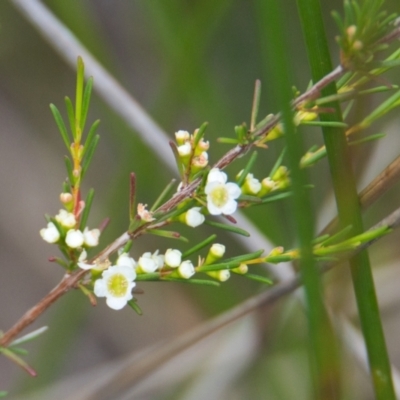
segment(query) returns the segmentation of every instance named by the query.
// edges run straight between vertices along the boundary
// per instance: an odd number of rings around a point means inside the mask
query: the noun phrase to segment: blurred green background
[[[205,121],[209,122],[206,137],[212,145],[209,154],[212,164],[230,147],[214,142],[219,136],[234,136],[233,127],[249,120],[255,79],[262,79],[261,116],[278,111],[271,96],[268,60],[272,57],[263,29],[267,22],[258,11],[258,1],[210,0],[131,1],[123,0],[50,0],[43,2],[141,105],[172,139],[179,128],[192,131]],[[54,286],[62,276],[62,271],[46,260],[55,251],[41,239],[37,231],[45,226],[44,213],[55,214],[60,207],[58,199],[65,173],[63,159],[65,148],[47,105],[52,102],[62,109],[64,95],[74,97],[75,73],[9,1],[1,1],[0,6],[0,246],[2,277],[0,281],[0,329],[5,330]],[[219,289],[179,285],[151,283],[140,285],[146,293],[138,298],[145,315],[139,317],[130,310],[112,311],[101,302],[93,309],[80,292],[68,294],[35,323],[34,328],[49,324],[50,330],[30,346],[29,362],[37,369],[39,377],[31,379],[4,358],[0,358],[0,389],[28,398],[36,389],[57,387],[59,400],[72,396],[75,382],[100,367],[166,339],[174,337],[263,289],[262,285],[243,279],[231,279]],[[212,367],[200,358],[194,371],[180,379],[181,368],[174,366],[175,379],[158,380],[133,398],[188,399],[203,398],[218,376],[213,399],[309,399],[306,347],[306,322],[302,307],[290,300],[252,316],[242,327],[229,329],[213,345],[217,349],[230,342],[231,361]],[[94,187],[96,192],[89,227],[95,227],[108,215],[112,222],[102,237],[101,246],[106,245],[126,229],[128,220],[129,172],[137,172],[138,201],[151,204],[174,174],[159,162],[154,154],[114,111],[94,93],[90,114],[91,121],[101,119],[99,147],[86,178],[84,189]],[[372,251],[381,302],[390,351],[394,363],[400,363],[400,350],[396,344],[399,330],[396,260],[399,256],[398,233],[393,233]],[[355,170],[362,188],[397,156],[400,142],[395,111],[375,130],[389,134],[382,141],[357,148],[353,153]],[[285,202],[249,210],[245,213],[273,243],[287,247],[296,245],[289,203]],[[284,29],[289,40],[288,52],[294,67],[293,85],[304,91],[310,76],[295,2],[283,2],[286,18]],[[312,192],[319,228],[335,214],[327,164],[324,160],[309,172],[315,187]],[[341,268],[326,276],[328,300],[334,309],[353,318],[356,314],[347,269]],[[343,351],[346,399],[372,399],[368,378],[356,365],[347,349]],[[366,214],[367,225],[371,225],[394,209],[400,198],[398,185]],[[254,173],[260,180],[268,174],[283,144],[278,140],[260,154]],[[147,251],[177,246],[186,247],[179,243],[147,236],[135,243],[132,254],[136,257]],[[334,41],[336,30],[330,15],[332,9],[341,10],[342,1],[323,2],[325,21],[331,43],[334,64],[338,63],[338,51]],[[227,246],[228,255],[237,255],[245,250],[230,236],[219,234],[218,240]],[[301,131],[308,146],[321,143],[320,131],[316,128]],[[209,228],[183,231],[194,242],[211,234]],[[241,169],[245,161],[240,161],[227,169],[232,176]],[[369,99],[358,106],[365,112],[373,106],[375,100]],[[200,348],[190,356],[194,360],[208,352]],[[153,144],[170,154],[167,141]],[[210,380],[200,384],[207,370],[212,372]],[[236,343],[227,339],[236,332],[241,339]],[[398,76],[394,73],[388,79],[399,84]],[[395,0],[387,2],[389,10],[397,5]],[[55,398],[45,392],[37,398]],[[224,381],[221,370],[228,375]]]

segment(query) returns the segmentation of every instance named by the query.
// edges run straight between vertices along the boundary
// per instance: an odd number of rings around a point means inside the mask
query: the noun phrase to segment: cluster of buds
[[[80,258],[78,265],[81,269],[91,270],[92,274],[93,290],[94,295],[98,297],[106,297],[106,302],[109,307],[116,310],[122,309],[129,301],[133,299],[132,290],[136,285],[136,280],[145,280],[152,277],[165,278],[191,279],[196,272],[204,272],[209,276],[220,282],[228,280],[230,276],[230,271],[243,275],[247,273],[248,268],[245,263],[240,264],[239,266],[230,270],[223,266],[218,270],[208,271],[204,271],[204,266],[216,265],[223,257],[225,253],[225,245],[214,243],[209,250],[207,256],[203,259],[199,258],[199,265],[195,267],[191,260],[183,260],[182,254],[180,250],[171,248],[166,250],[165,254],[159,254],[158,250],[153,253],[149,252],[145,252],[136,261],[124,250],[120,251],[117,259],[113,265],[108,261],[96,262],[89,264]]]
[[[100,234],[100,229],[94,229],[90,230],[86,226],[83,231],[77,229],[78,223],[76,216],[72,213],[62,208],[52,221],[48,222],[47,227],[40,230],[40,234],[43,239],[44,240],[49,243],[55,243],[66,246],[70,249],[74,249],[90,247],[94,247],[98,245]]]
[[[188,131],[180,130],[175,133],[175,136],[177,144],[177,151],[182,173],[187,177],[187,180],[191,178],[200,171],[207,167],[208,163],[208,156],[209,142],[204,140],[202,136],[205,130],[196,129],[191,136]]]
[[[312,109],[303,109],[296,111],[293,118],[293,122],[296,127],[303,123],[316,120],[319,115]],[[266,142],[274,140],[283,136],[284,134],[284,128],[283,123],[279,122],[270,130],[265,138],[260,142]],[[273,114],[269,114],[266,119],[273,117]]]
[[[288,168],[284,166],[279,166],[276,170],[271,177],[266,177],[260,182],[252,173],[248,173],[241,186],[241,190],[243,194],[252,196],[263,197],[273,191],[282,190],[287,189],[290,185],[290,180]],[[240,171],[236,178],[239,179],[244,171]]]

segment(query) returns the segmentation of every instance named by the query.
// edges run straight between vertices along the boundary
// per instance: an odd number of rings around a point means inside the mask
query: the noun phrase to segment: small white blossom
[[[228,215],[233,214],[237,208],[237,204],[236,200],[241,194],[241,190],[237,184],[231,182],[227,183],[227,175],[217,168],[214,168],[209,171],[207,183],[205,188],[205,192],[207,196],[207,207],[210,214],[215,215],[225,214]]]
[[[183,261],[178,268],[179,275],[183,278],[188,279],[195,274],[195,269],[191,261],[187,260],[185,261]]]
[[[84,244],[90,247],[94,247],[98,245],[99,241],[100,234],[100,230],[99,229],[95,229],[89,230],[88,227],[86,227],[83,233],[84,237]]]
[[[173,249],[168,249],[165,254],[165,264],[170,267],[173,268],[174,268],[178,267],[181,263],[181,258],[182,254],[179,250]]]
[[[76,223],[76,219],[74,215],[63,209],[61,209],[57,215],[56,214],[55,218],[63,227],[67,228],[71,228],[75,227]]]
[[[40,234],[43,239],[44,240],[49,243],[55,243],[59,240],[60,236],[60,234],[58,230],[53,222],[49,222],[47,225],[47,228],[44,228],[40,230]]]
[[[136,277],[136,272],[130,266],[122,265],[120,266],[112,266],[103,272],[101,279],[96,280],[94,287],[94,294],[98,297],[106,297],[106,302],[109,307],[116,310],[122,309],[133,297],[131,293],[132,289],[136,284],[134,281]]]
[[[66,244],[71,248],[77,248],[82,246],[84,242],[84,236],[82,232],[80,230],[70,229],[67,233],[65,240]]]
[[[202,207],[193,207],[186,212],[185,217],[185,221],[188,226],[192,227],[196,227],[202,224],[205,220],[205,216],[200,212],[201,208]]]

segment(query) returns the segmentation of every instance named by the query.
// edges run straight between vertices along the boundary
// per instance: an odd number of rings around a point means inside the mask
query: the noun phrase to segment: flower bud
[[[248,268],[247,264],[241,263],[238,267],[231,270],[233,272],[242,275],[246,274],[248,272]]]
[[[200,212],[201,208],[202,207],[194,207],[190,209],[184,214],[185,222],[187,225],[194,228],[200,225],[204,222],[205,218],[205,216]]]
[[[188,142],[187,142],[183,144],[179,146],[178,146],[177,150],[180,157],[185,158],[189,156],[190,156],[192,149],[191,144]]]
[[[176,132],[175,133],[176,142],[179,144],[177,145],[181,145],[188,141],[190,139],[190,135],[188,131],[182,130],[180,130]]]
[[[258,194],[258,196],[262,197],[266,195],[272,191],[275,190],[276,186],[276,183],[269,177],[265,177],[261,182],[261,189]]]
[[[243,194],[256,195],[260,192],[262,186],[258,179],[254,178],[252,174],[248,174],[241,188]]]
[[[67,192],[65,193],[61,193],[60,195],[60,199],[61,203],[66,204],[72,202],[73,198],[72,194]]]
[[[213,271],[207,272],[208,275],[213,278],[221,282],[224,282],[230,278],[230,271],[226,269],[225,270]]]
[[[60,212],[55,216],[55,218],[63,227],[67,228],[71,228],[75,227],[76,223],[76,220],[75,215],[63,209],[62,209],[58,211]]]
[[[225,246],[221,244],[216,243],[211,246],[211,247],[207,256],[204,264],[206,265],[214,263],[219,260],[224,256],[225,252]]]
[[[195,274],[195,269],[191,261],[190,260],[186,260],[182,262],[178,268],[178,272],[181,277],[187,279],[188,279]]]
[[[99,241],[100,234],[100,230],[98,229],[94,229],[89,231],[88,227],[86,227],[83,233],[84,237],[84,242],[86,246],[90,247],[94,247],[98,245]]]
[[[270,141],[278,138],[282,136],[283,136],[283,127],[281,123],[278,123],[269,133],[268,131],[265,141]]]
[[[65,240],[65,243],[71,248],[77,248],[82,246],[84,242],[84,236],[82,232],[80,230],[70,229],[67,233]]]
[[[53,222],[49,222],[47,225],[47,228],[44,228],[40,230],[40,234],[44,241],[48,242],[49,243],[55,243],[59,240],[60,236],[60,234],[57,228]]]
[[[177,268],[181,263],[181,258],[182,254],[179,250],[173,249],[168,249],[165,254],[165,264],[170,267],[173,268]]]

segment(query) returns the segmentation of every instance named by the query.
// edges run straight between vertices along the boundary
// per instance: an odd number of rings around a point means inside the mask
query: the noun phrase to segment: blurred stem
[[[327,400],[339,398],[338,393],[340,389],[338,382],[339,377],[338,360],[334,336],[324,304],[319,275],[312,251],[312,241],[314,237],[314,221],[310,196],[305,187],[307,183],[306,172],[300,168],[300,160],[303,153],[302,136],[296,133],[293,121],[293,113],[291,105],[292,92],[288,82],[292,81],[289,68],[290,64],[287,54],[287,46],[284,35],[284,21],[281,3],[276,1],[259,1],[260,15],[264,16],[261,23],[265,30],[270,51],[268,59],[271,65],[272,75],[272,80],[275,84],[274,97],[281,112],[287,146],[288,163],[291,171],[293,194],[293,208],[297,233],[300,243],[302,257],[300,261],[301,278],[304,285],[309,327],[311,373],[313,378],[314,388],[314,398]]]
[[[376,398],[380,400],[395,400],[390,366],[375,291],[369,258],[366,250],[350,259],[350,263],[353,282],[363,334],[365,339]],[[357,192],[344,130],[340,128],[323,127],[323,132],[337,204],[340,223],[342,227],[351,225],[353,228],[349,235],[353,236],[364,232]],[[309,60],[312,72],[312,78],[315,82],[331,71],[331,63],[322,18],[319,0],[298,0],[297,2],[306,43]],[[332,102],[329,106],[336,111],[332,113],[319,115],[322,121],[342,121],[341,111],[338,102]],[[336,94],[335,84],[331,84],[321,91],[323,96],[327,96]]]

